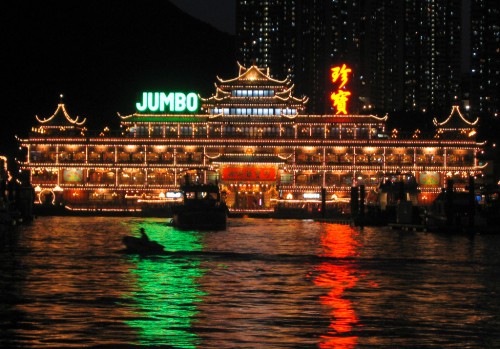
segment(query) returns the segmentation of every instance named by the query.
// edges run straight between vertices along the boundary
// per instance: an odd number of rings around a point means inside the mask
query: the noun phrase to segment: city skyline
[[[331,66],[343,62],[353,67],[354,93],[358,98],[359,110],[366,108],[380,113],[412,111],[423,112],[443,112],[458,101],[468,111],[485,116],[498,115],[498,102],[500,71],[498,60],[500,29],[495,19],[499,10],[498,3],[486,0],[451,0],[443,2],[406,0],[402,1],[339,1],[333,2],[293,0],[260,2],[250,0],[238,1],[237,16],[238,56],[245,65],[254,60],[262,66],[269,66],[278,75],[290,74],[296,81],[300,92],[307,92],[311,100],[309,111],[317,113],[329,113],[329,103],[324,91],[329,89],[328,72]]]

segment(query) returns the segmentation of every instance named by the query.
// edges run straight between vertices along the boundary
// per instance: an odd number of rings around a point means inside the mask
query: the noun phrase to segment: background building
[[[307,107],[309,112],[321,114],[331,112],[328,95],[325,91],[330,91],[329,69],[335,63],[348,62],[358,73],[359,53],[359,30],[360,6],[358,1],[286,0],[263,1],[257,0],[249,0],[237,2],[237,24],[238,58],[244,66],[255,63],[261,66],[270,68],[276,76],[289,76],[297,85],[297,94],[311,97]]]
[[[254,0],[239,0],[237,6],[237,35],[240,62],[245,66],[255,62],[261,66],[268,67],[278,76],[290,75],[299,87],[297,93],[307,92],[309,98],[308,113],[328,113],[329,68],[341,62],[348,63],[358,74],[354,76],[351,88],[358,99],[353,111],[374,110],[381,112],[395,112],[416,111],[435,115],[447,112],[451,106],[462,100],[472,114],[482,112],[492,115],[498,112],[499,104],[498,99],[500,40],[498,20],[499,4],[495,0],[425,0],[361,0],[357,1],[283,0],[258,1]]]
[[[500,6],[498,1],[490,0],[472,0],[470,10],[470,72],[469,70],[470,84],[469,86],[471,110],[487,117],[492,116],[498,118],[499,109],[500,81],[500,26],[499,22],[500,10]]]

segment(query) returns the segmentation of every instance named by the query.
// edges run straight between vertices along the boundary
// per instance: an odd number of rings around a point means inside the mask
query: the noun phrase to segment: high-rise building
[[[487,117],[490,116],[498,117],[500,102],[499,98],[500,92],[500,26],[499,22],[500,10],[500,5],[498,1],[494,0],[472,0],[470,3],[470,53],[471,51],[469,72],[470,76],[470,106],[472,111],[482,114]]]
[[[335,1],[313,0],[239,0],[237,4],[237,33],[239,44],[239,59],[243,65],[257,64],[270,68],[278,78],[289,77],[297,83],[297,94],[307,95],[310,99],[307,108],[309,112],[321,114],[331,112],[329,94],[331,88],[330,68],[339,63],[348,63],[357,74],[359,59],[359,2],[343,0]],[[355,89],[354,84],[350,89]]]
[[[352,105],[354,111],[368,109],[383,112],[416,110],[442,113],[461,100],[469,99],[469,89],[472,107],[479,105],[477,110],[492,110],[493,106],[498,106],[499,54],[498,3],[493,0],[338,0],[332,1],[318,0],[239,0],[237,7],[237,34],[239,42],[239,59],[244,66],[255,62],[274,71],[278,78],[289,76],[301,87],[296,92],[309,96],[308,111],[312,113],[329,113],[329,67],[344,62],[353,67],[354,74],[351,89],[358,105]],[[472,74],[469,86],[463,82],[468,80],[468,74]]]
[[[258,64],[259,66],[272,67],[276,75],[284,78],[289,74],[293,79],[294,72],[289,63],[295,61],[295,56],[297,36],[296,9],[297,0],[273,0],[269,1],[253,0],[237,1],[237,33],[239,41],[239,57],[244,65]]]
[[[365,29],[363,37],[363,57],[362,70],[366,77],[366,95],[379,110],[391,111],[400,110],[445,110],[460,97],[461,67],[461,0],[438,1],[434,0],[421,1],[409,0],[373,0],[365,2],[363,21]]]

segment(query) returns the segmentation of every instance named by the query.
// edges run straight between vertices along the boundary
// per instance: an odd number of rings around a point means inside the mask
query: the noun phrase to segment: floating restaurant
[[[179,190],[184,181],[218,184],[231,212],[272,212],[280,207],[318,209],[323,201],[329,209],[349,200],[352,186],[365,185],[368,199],[384,207],[392,202],[391,185],[397,182],[405,183],[409,189],[405,195],[416,204],[429,204],[441,191],[448,179],[453,179],[456,190],[465,190],[469,177],[481,175],[485,165],[479,164],[477,156],[485,145],[476,141],[475,136],[478,119],[468,120],[455,105],[448,116],[434,120],[435,134],[426,137],[417,130],[407,138],[386,129],[387,116],[349,114],[347,108],[350,95],[346,83],[350,69],[344,65],[332,68],[332,86],[338,86],[331,94],[332,105],[336,113],[331,115],[308,115],[304,112],[308,98],[293,96],[294,86],[289,79],[279,80],[272,77],[268,69],[255,66],[245,67],[240,65],[238,76],[226,80],[218,78],[213,95],[205,99],[194,92],[144,92],[136,105],[136,113],[120,116],[120,130],[91,133],[85,127],[86,120],[71,116],[62,101],[50,117],[36,119],[37,123],[27,138],[19,139],[20,145],[27,150],[25,159],[19,161],[20,168],[30,172],[31,183],[35,189],[38,205],[63,205],[72,210],[145,210],[165,207],[181,198]]]

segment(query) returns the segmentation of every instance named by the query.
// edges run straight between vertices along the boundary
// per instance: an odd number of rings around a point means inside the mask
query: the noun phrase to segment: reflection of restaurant
[[[144,92],[142,103],[136,103],[138,112],[121,117],[120,131],[105,130],[95,135],[85,129],[85,119],[72,118],[61,102],[53,115],[45,119],[37,118],[38,124],[26,139],[20,139],[21,146],[28,150],[26,159],[20,162],[21,168],[29,171],[40,202],[49,203],[61,202],[72,208],[98,205],[116,208],[163,204],[179,199],[178,188],[188,176],[192,182],[219,183],[228,206],[233,211],[271,211],[278,205],[301,207],[321,204],[323,187],[326,194],[326,206],[349,200],[351,186],[364,184],[371,195],[382,196],[384,185],[398,180],[419,187],[410,199],[428,204],[441,190],[448,178],[453,179],[458,190],[464,190],[469,176],[482,173],[476,155],[483,148],[474,138],[477,120],[470,122],[455,106],[448,117],[435,121],[436,133],[426,138],[417,130],[408,138],[386,130],[387,116],[338,114],[334,115],[303,115],[307,98],[293,97],[293,85],[289,79],[277,80],[271,77],[268,70],[252,66],[248,68],[240,66],[238,76],[229,80],[218,79],[215,94],[207,98],[199,98],[195,94]]]

